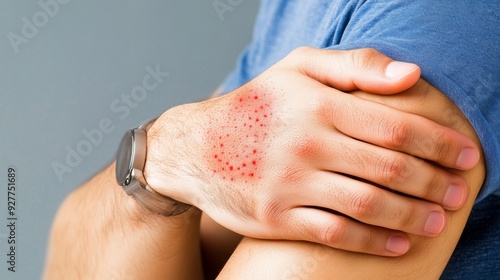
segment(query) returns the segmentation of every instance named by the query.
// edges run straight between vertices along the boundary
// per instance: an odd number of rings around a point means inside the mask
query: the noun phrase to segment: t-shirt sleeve
[[[330,49],[353,49],[371,47],[397,60],[416,63],[422,70],[422,77],[448,96],[464,113],[473,126],[480,139],[484,151],[487,168],[486,179],[477,200],[478,201],[489,195],[500,195],[500,43],[500,33],[497,29],[500,25],[500,1],[411,1],[401,0],[388,3],[381,1],[359,1],[364,3],[356,7],[355,11],[348,15],[349,19],[334,23],[324,39],[322,47]]]

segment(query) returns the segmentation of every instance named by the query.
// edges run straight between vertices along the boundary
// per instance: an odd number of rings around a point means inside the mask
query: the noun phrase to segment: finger
[[[292,64],[305,74],[314,79],[322,83],[343,91],[350,91],[358,89],[379,94],[393,94],[407,89],[416,83],[420,76],[420,68],[415,64],[396,61],[388,57],[373,49],[341,50],[330,50],[318,49],[307,47],[302,47],[295,50],[290,57]]]
[[[364,223],[385,228],[397,230],[417,235],[430,237],[437,236],[444,228],[446,224],[446,219],[443,208],[436,204],[421,200],[403,196],[358,180],[343,175],[325,171],[317,174],[312,180],[316,184],[310,184],[309,189],[311,194],[308,198],[302,202],[306,205],[312,205],[337,211],[354,219]]]
[[[298,236],[302,236],[303,240],[326,245],[332,247],[349,251],[359,252],[383,256],[398,256],[407,252],[410,247],[410,243],[406,234],[396,231],[366,225],[342,216],[337,215],[319,209],[304,207],[301,207],[290,210],[283,228],[287,229],[287,234],[282,238],[296,240]]]
[[[322,139],[326,137],[317,137],[317,141],[323,142],[318,145],[325,148],[320,152],[309,156],[314,158],[318,168],[351,175],[377,184],[405,194],[438,203],[448,210],[457,210],[465,204],[468,193],[467,184],[463,178],[418,158],[362,142],[344,135],[337,135]]]
[[[362,99],[358,97],[338,92],[332,97],[333,89],[323,92],[325,104],[324,116],[330,124],[343,133],[357,139],[390,149],[402,152],[438,163],[443,166],[463,170],[472,169],[479,161],[479,150],[472,140],[460,133],[454,130],[417,115],[409,114],[378,103]]]

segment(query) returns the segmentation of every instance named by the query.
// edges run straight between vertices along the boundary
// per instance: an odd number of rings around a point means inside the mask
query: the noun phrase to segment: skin
[[[406,232],[418,236],[434,237],[443,230],[446,219],[441,219],[428,231],[428,219],[433,212],[444,217],[444,209],[454,210],[462,208],[467,194],[468,183],[459,175],[440,166],[464,170],[472,169],[479,159],[478,145],[464,135],[435,122],[342,92],[359,89],[395,93],[409,87],[419,79],[418,67],[406,65],[400,76],[388,78],[384,75],[390,67],[392,60],[372,50],[333,52],[302,48],[251,82],[228,95],[203,102],[175,107],[161,116],[148,131],[148,152],[144,175],[151,188],[162,194],[193,205],[209,214],[224,226],[244,235],[261,238],[311,241],[336,248],[385,256],[397,256],[408,252],[410,245]],[[46,279],[66,279],[75,275],[90,278],[103,275],[113,277],[119,273],[135,278],[144,278],[144,268],[149,271],[148,279],[163,276],[196,279],[201,273],[198,245],[199,215],[182,214],[171,219],[145,213],[116,184],[110,167],[73,193],[62,206],[54,224],[47,263]],[[269,115],[258,136],[245,143],[246,132],[239,134],[233,129],[251,112],[260,116]],[[226,167],[243,168],[243,163],[235,159],[248,156],[255,164],[254,175],[230,178],[212,171]],[[368,156],[349,163],[366,169],[360,179],[356,179],[342,156],[357,151]],[[214,166],[215,155],[240,142],[227,164]],[[458,198],[452,206],[445,200],[450,183],[459,184]],[[399,192],[411,194],[416,189],[416,197],[402,196],[383,187],[388,185]],[[241,118],[225,119],[230,110],[239,110]],[[344,125],[343,119],[358,120],[357,127]],[[412,161],[414,155],[435,162]],[[402,178],[393,176],[402,170],[410,170]],[[375,121],[381,130],[362,124]],[[391,164],[380,164],[380,158],[389,158]],[[464,149],[473,149],[475,153],[463,156]],[[430,139],[425,149],[419,148],[425,139]],[[234,271],[234,262],[230,262],[226,271]],[[316,141],[317,148],[308,148],[310,141]],[[136,264],[138,255],[143,261],[139,268]],[[410,188],[404,186],[423,177]],[[106,253],[99,258],[93,252],[99,251]],[[245,98],[250,102],[246,105],[238,103]],[[344,65],[340,72],[335,62]],[[90,238],[81,239],[81,232]],[[423,128],[431,133],[419,133]],[[397,185],[389,185],[397,178]],[[223,134],[225,143],[219,143]]]
[[[462,207],[467,196],[467,184],[461,177],[443,169],[438,165],[460,169],[469,169],[478,162],[477,145],[460,133],[422,117],[402,112],[380,104],[355,97],[339,90],[380,90],[391,93],[410,87],[419,77],[419,67],[405,65],[408,71],[398,79],[384,77],[384,72],[393,61],[373,50],[366,49],[349,53],[301,48],[296,51],[249,83],[227,95],[198,103],[184,105],[170,110],[159,118],[148,133],[148,160],[145,167],[145,175],[150,187],[177,200],[194,205],[230,230],[255,238],[304,240],[348,250],[391,256],[404,254],[409,248],[408,237],[404,232],[424,236],[437,236],[446,225],[445,209],[453,211]],[[354,66],[378,61],[373,68],[358,69]],[[336,62],[354,59],[359,61],[339,67]],[[399,195],[390,189],[426,200]],[[460,154],[465,150],[473,150],[465,158]],[[439,164],[431,164],[420,157]],[[353,69],[346,69],[346,65],[352,65]]]
[[[270,120],[273,116],[273,101],[271,97],[265,93],[255,93],[251,91],[246,96],[234,96],[230,102],[230,108],[225,116],[216,116],[208,122],[205,142],[207,146],[212,148],[206,149],[204,158],[208,167],[213,167],[213,177],[231,182],[250,183],[257,187],[259,181],[262,177],[262,168],[264,159],[267,157],[266,151],[272,140],[272,136],[267,133],[265,128],[270,124]]]
[[[200,211],[193,207],[182,215],[174,217],[165,217],[149,213],[132,198],[126,195],[114,178],[114,163],[71,194],[61,206],[52,227],[49,243],[45,271],[43,279],[168,279],[202,279],[201,259],[198,244]]]
[[[240,244],[217,279],[438,279],[445,267],[459,239],[474,203],[475,198],[484,180],[485,168],[484,158],[482,156],[480,162],[474,169],[465,172],[453,171],[463,175],[470,187],[470,194],[464,208],[455,212],[447,212],[448,223],[443,233],[434,238],[427,238],[410,235],[412,248],[407,254],[398,258],[386,258],[378,256],[359,254],[335,249],[310,243],[260,240],[245,238]],[[456,129],[469,136],[479,145],[479,140],[472,127],[460,110],[447,98],[441,92],[422,80],[417,85],[404,93],[392,96],[380,96],[359,92],[352,93],[361,98],[371,100],[412,113],[418,113],[446,126]],[[259,270],[254,269],[259,266]]]

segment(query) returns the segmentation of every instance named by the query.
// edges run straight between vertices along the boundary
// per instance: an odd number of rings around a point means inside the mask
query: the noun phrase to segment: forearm
[[[148,213],[142,208],[117,185],[114,178],[114,164],[97,175],[87,183],[72,193],[65,201],[59,210],[52,228],[45,274],[45,279],[201,279],[202,275],[199,248],[199,230],[200,212],[194,207],[179,216],[165,217]]]

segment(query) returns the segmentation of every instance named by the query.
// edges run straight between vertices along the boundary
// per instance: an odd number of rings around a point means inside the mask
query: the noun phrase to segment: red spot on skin
[[[257,94],[256,91],[245,94],[239,94],[227,98],[227,107],[219,109],[224,111],[215,112],[214,117],[205,123],[211,125],[204,125],[206,128],[204,136],[208,148],[205,155],[207,162],[207,168],[214,171],[212,175],[229,181],[255,183],[262,173],[265,168],[263,164],[263,159],[267,157],[265,152],[269,144],[270,140],[267,131],[265,131],[267,124],[272,120],[267,117],[272,114],[271,109],[274,107],[269,105],[274,103],[271,97],[263,90]]]

